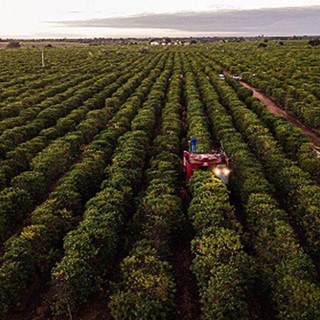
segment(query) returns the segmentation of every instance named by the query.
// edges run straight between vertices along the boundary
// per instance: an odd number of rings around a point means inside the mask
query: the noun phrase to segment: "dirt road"
[[[255,88],[244,81],[239,81],[242,85],[252,90],[253,92],[253,96],[259,99],[262,104],[266,105],[269,111],[273,113],[281,116],[287,119],[288,122],[295,126],[300,128],[314,145],[318,148],[320,148],[320,129],[313,129],[305,125],[299,120],[295,117],[289,114],[274,101],[271,97],[264,93],[263,93]]]

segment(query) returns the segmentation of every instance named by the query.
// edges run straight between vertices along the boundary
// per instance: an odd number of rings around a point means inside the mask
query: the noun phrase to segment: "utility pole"
[[[42,48],[42,66],[44,69],[45,65],[45,59],[44,48]]]

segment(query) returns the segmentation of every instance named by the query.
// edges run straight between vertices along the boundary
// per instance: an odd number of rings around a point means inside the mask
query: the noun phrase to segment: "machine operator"
[[[192,153],[196,153],[196,147],[197,141],[196,137],[192,136],[190,140],[188,141],[189,143],[189,151]]]

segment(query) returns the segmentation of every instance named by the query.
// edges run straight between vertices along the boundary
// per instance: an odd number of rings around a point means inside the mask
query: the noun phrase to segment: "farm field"
[[[215,46],[211,52],[219,54],[219,63],[232,72],[243,76],[243,79],[262,91],[273,97],[276,102],[304,123],[309,126],[316,129],[320,129],[320,108],[319,104],[320,94],[319,82],[320,68],[320,51],[318,47],[312,47],[301,41],[291,42],[275,42],[264,42],[266,47],[260,47],[255,43],[247,43],[239,44],[235,46],[231,44],[220,46]]]
[[[42,69],[41,52],[36,49],[0,49],[0,319],[29,320],[62,319],[150,319],[189,320],[320,319],[320,48],[313,48],[303,41],[285,42],[270,41],[259,47],[258,42],[224,43],[183,47],[151,47],[143,50],[128,46],[68,48],[53,48],[45,51],[46,66]],[[181,160],[191,137],[197,137],[197,153],[208,153],[222,143],[227,156],[232,159],[228,184],[216,177],[216,170],[196,170],[187,182]],[[241,76],[241,81],[234,80],[233,75]]]

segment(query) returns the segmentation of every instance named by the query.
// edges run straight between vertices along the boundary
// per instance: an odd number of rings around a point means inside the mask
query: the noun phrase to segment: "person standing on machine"
[[[196,137],[192,136],[190,142],[191,140],[191,151],[192,153],[196,153],[196,147],[197,141]]]

